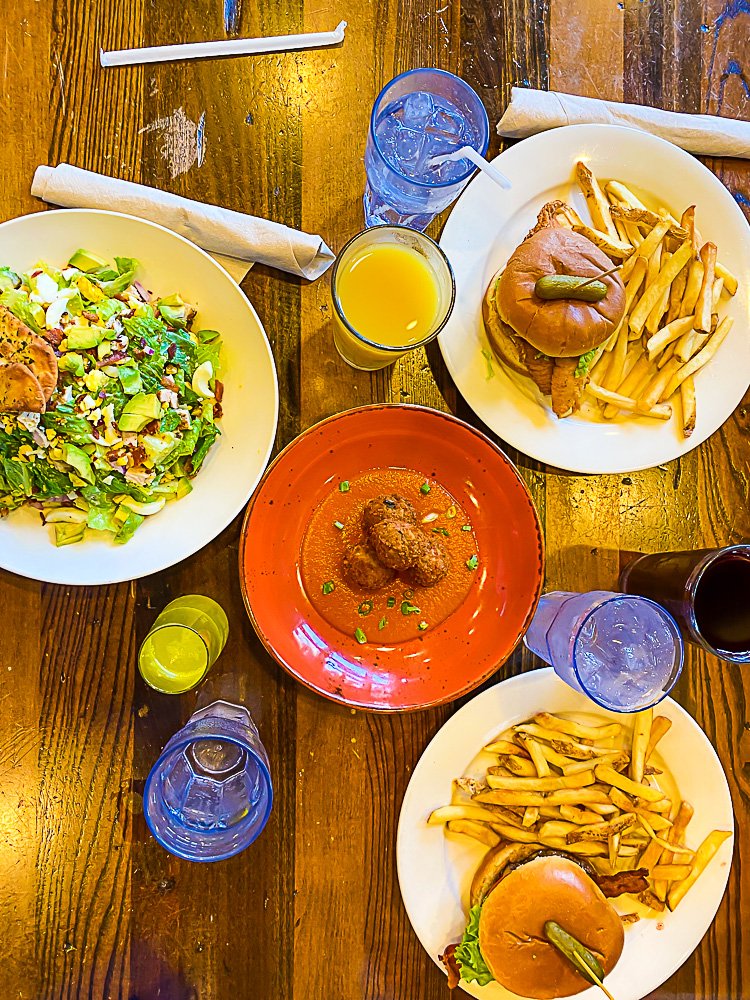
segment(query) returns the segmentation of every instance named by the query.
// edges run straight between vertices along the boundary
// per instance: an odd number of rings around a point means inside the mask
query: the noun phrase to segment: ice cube
[[[402,120],[404,125],[410,128],[424,128],[433,114],[434,107],[432,97],[427,92],[413,92],[404,98],[402,109]]]
[[[433,116],[432,125],[446,136],[455,137],[459,139],[463,137],[465,120],[457,111],[442,107],[437,107]]]

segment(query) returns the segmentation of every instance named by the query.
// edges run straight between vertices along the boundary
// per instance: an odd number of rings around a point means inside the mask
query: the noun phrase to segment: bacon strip
[[[460,970],[455,955],[458,945],[456,942],[447,946],[443,954],[439,956],[447,971],[448,979],[448,987],[452,990],[458,986],[460,981]]]
[[[649,888],[648,877],[648,869],[640,868],[638,869],[619,872],[613,875],[596,875],[595,880],[605,897],[611,898],[626,893],[637,894]]]

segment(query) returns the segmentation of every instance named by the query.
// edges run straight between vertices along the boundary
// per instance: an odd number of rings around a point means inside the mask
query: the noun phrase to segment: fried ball
[[[414,565],[420,552],[425,539],[424,534],[413,524],[402,521],[388,521],[380,522],[374,525],[370,532],[370,539],[378,559],[384,565],[398,571],[402,571]]]
[[[388,494],[371,499],[365,506],[363,514],[365,528],[369,531],[377,524],[386,521],[399,521],[413,524],[417,524],[417,512],[407,499],[397,494]]]
[[[425,536],[423,545],[420,550],[416,562],[410,570],[408,575],[411,583],[423,587],[432,587],[442,581],[447,575],[450,569],[450,559],[444,546],[439,539],[433,539]]]
[[[350,546],[344,553],[343,560],[344,572],[349,581],[368,591],[375,591],[385,586],[395,578],[395,572],[381,563],[378,559],[373,547],[367,543]]]

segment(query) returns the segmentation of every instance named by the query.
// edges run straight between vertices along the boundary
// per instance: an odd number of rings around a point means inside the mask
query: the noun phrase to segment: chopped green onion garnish
[[[429,627],[426,621],[420,621],[418,624],[418,628],[421,632],[425,630]]]
[[[388,620],[386,616],[383,616],[378,623],[378,629],[381,630],[387,625]]]
[[[420,492],[425,495],[429,494],[431,487],[429,483],[426,480],[420,487]]]
[[[447,529],[443,527],[436,527],[432,529],[433,533],[441,534],[445,537],[450,537]]]
[[[411,604],[410,602],[405,600],[401,604],[401,612],[403,615],[407,615],[415,613],[420,613],[420,608]]]
[[[358,607],[358,613],[360,616],[364,616],[368,615],[372,612],[374,605],[372,600],[368,599],[360,604]]]
[[[344,524],[339,521],[333,521],[333,526],[340,531],[344,529]]]
[[[462,531],[471,531],[471,525],[469,524],[463,524],[461,528]]]
[[[474,570],[478,567],[478,558],[476,554],[473,554],[466,562],[467,569]]]
[[[449,520],[455,518],[457,511],[455,505],[453,505],[446,510],[445,515]]]
[[[387,608],[391,608],[395,607],[396,603],[396,601],[395,597],[390,596],[387,600]]]
[[[343,493],[348,492],[350,488],[350,485],[348,481],[342,481],[339,485],[339,491]]]
[[[367,642],[366,634],[362,629],[358,627],[353,634],[355,638],[358,643],[363,644]]]
[[[322,587],[322,591],[323,595],[327,595],[331,593],[335,590],[335,582],[330,580],[323,583]]]
[[[410,600],[414,597],[414,590],[409,588],[404,590],[402,595],[405,599]]]

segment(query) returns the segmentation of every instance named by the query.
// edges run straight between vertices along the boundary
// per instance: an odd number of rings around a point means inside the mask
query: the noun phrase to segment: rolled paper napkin
[[[281,224],[220,207],[191,200],[151,187],[108,177],[65,164],[56,167],[38,166],[34,176],[30,193],[48,202],[70,208],[88,208],[110,210],[132,215],[157,223],[193,241],[218,259],[237,280],[241,280],[255,261],[312,280],[324,273],[333,262],[334,254],[320,236],[304,233]]]
[[[631,104],[614,102],[560,93],[513,87],[511,101],[497,126],[498,134],[511,138],[522,138],[552,128],[573,124],[614,124],[635,127],[668,140],[689,152],[703,155],[750,158],[750,122],[715,116],[678,113]]]

